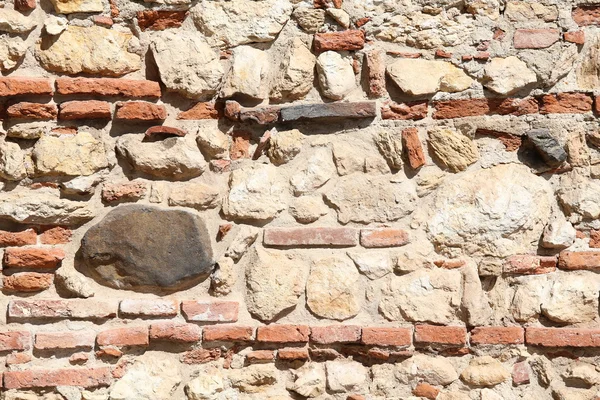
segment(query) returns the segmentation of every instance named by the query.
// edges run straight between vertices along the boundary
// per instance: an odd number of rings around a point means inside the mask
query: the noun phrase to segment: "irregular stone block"
[[[535,129],[527,132],[527,137],[547,164],[551,167],[557,167],[567,160],[567,153],[554,137],[550,133],[547,129]]]
[[[284,107],[281,110],[281,118],[282,122],[289,122],[305,120],[336,119],[341,118],[357,119],[364,118],[374,118],[376,115],[376,102],[345,102],[343,103],[307,104]]]

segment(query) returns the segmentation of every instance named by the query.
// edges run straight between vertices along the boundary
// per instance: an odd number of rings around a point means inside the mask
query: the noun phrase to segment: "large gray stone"
[[[135,205],[120,206],[107,214],[104,219],[87,231],[82,241],[80,259],[94,278],[111,287],[144,290],[157,287],[168,290],[173,290],[192,285],[205,278],[213,271],[214,263],[210,238],[203,220],[194,213],[182,210],[166,210],[155,206]]]
[[[550,167],[556,167],[562,164],[567,158],[567,154],[557,140],[552,136],[548,130],[544,129],[535,129],[527,132],[527,136],[528,138],[544,160]]]

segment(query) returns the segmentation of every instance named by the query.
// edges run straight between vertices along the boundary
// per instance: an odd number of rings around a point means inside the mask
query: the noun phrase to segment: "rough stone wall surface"
[[[581,0],[217,0],[0,0],[0,251],[2,255],[0,311],[0,397],[5,400],[322,399],[556,400],[599,399],[600,180],[600,4]]]

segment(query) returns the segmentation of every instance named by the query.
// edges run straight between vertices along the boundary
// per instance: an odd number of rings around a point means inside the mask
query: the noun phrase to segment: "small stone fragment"
[[[457,172],[465,170],[468,166],[474,163],[478,160],[479,156],[477,148],[473,141],[464,135],[454,130],[439,128],[428,131],[428,142],[432,149],[435,155],[443,165],[453,172]]]
[[[557,249],[563,249],[569,247],[574,243],[576,235],[576,231],[572,224],[563,219],[556,219],[547,225],[544,230],[542,238],[542,246],[546,248]]]
[[[271,90],[270,97],[277,100],[295,100],[300,99],[306,96],[313,86],[314,74],[314,69],[316,62],[316,57],[312,54],[310,50],[300,38],[295,38],[290,41],[285,54],[278,67],[278,75]]]
[[[51,4],[52,3],[56,12],[60,14],[83,13],[87,13],[102,12],[104,8],[103,0],[51,0]]]
[[[322,216],[328,214],[329,208],[324,203],[322,197],[317,195],[314,196],[308,195],[306,196],[302,196],[295,198],[289,208],[289,212],[298,222],[306,224],[316,221]]]
[[[18,181],[25,178],[27,176],[27,172],[25,164],[25,153],[17,143],[2,141],[0,143],[0,178],[12,181]]]
[[[292,160],[300,151],[302,147],[304,136],[298,129],[292,129],[294,130],[277,132],[270,137],[270,146],[267,152],[270,160],[276,165],[284,164]]]
[[[296,20],[299,26],[305,31],[309,33],[315,33],[324,25],[325,19],[326,11],[322,9],[318,9],[306,7],[297,7],[292,14],[292,18]]]
[[[64,267],[58,269],[55,274],[55,282],[60,293],[69,297],[86,298],[93,297],[95,293],[88,279],[81,274],[74,270]]]
[[[23,34],[29,32],[34,29],[37,24],[35,20],[31,17],[27,17],[20,13],[14,10],[7,8],[0,8],[0,32],[4,32],[16,34]]]
[[[374,136],[374,140],[379,150],[391,167],[397,170],[401,170],[403,165],[402,154],[402,136],[396,132],[386,131],[381,131],[380,133]]]
[[[326,387],[326,378],[325,371],[322,365],[318,363],[308,363],[295,371],[293,371],[294,377],[294,381],[288,389],[304,397],[313,398],[317,397],[325,393]]]
[[[373,280],[381,278],[393,272],[393,266],[389,255],[384,252],[376,252],[378,253],[370,252],[360,253],[348,252],[347,255],[354,261],[360,272],[368,277],[368,278]]]
[[[291,177],[290,182],[295,194],[298,195],[309,193],[322,186],[332,177],[336,170],[332,157],[331,149],[321,147],[314,150],[312,154],[306,161],[304,166]]]
[[[354,361],[327,361],[326,364],[327,382],[327,386],[329,390],[336,393],[343,392],[350,392],[359,389],[367,380],[368,370],[361,364]]]
[[[57,35],[67,29],[68,21],[65,17],[49,16],[44,22],[44,27],[46,31],[49,35]]]

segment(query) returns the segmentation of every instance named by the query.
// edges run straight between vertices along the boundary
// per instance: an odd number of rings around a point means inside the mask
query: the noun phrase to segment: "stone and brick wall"
[[[302,399],[341,400],[426,399],[453,400],[600,399],[600,302],[600,5],[591,1],[393,0],[0,0],[0,399],[5,400],[149,400]]]

